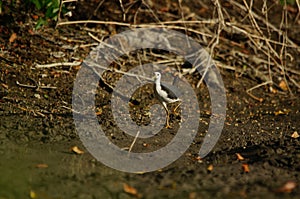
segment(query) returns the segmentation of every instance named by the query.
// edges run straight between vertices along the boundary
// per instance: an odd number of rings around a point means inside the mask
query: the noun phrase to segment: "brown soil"
[[[270,86],[262,86],[251,93],[262,98],[261,102],[248,95],[246,90],[261,83],[261,79],[254,77],[250,74],[220,68],[227,94],[227,114],[224,128],[221,136],[213,151],[201,161],[197,155],[210,120],[210,100],[208,91],[203,84],[198,93],[201,113],[200,125],[196,139],[182,157],[167,167],[155,172],[140,174],[124,173],[104,166],[85,150],[75,130],[71,108],[73,83],[80,66],[59,66],[48,68],[37,68],[36,64],[83,61],[91,50],[90,44],[97,45],[88,33],[107,37],[129,28],[116,25],[88,25],[60,26],[55,29],[50,25],[34,31],[34,13],[29,13],[20,6],[9,9],[9,5],[4,4],[0,28],[0,106],[1,119],[0,124],[0,198],[138,198],[294,198],[300,198],[300,138],[293,138],[292,134],[297,131],[300,135],[300,116],[299,89],[295,86],[291,86],[291,93],[275,85],[276,93],[270,91]],[[97,110],[102,110],[99,120],[109,136],[118,131],[109,110],[110,96],[111,91],[100,86],[98,91],[100,98],[96,98]],[[176,133],[176,128],[170,130],[164,129],[152,142],[138,140],[134,150],[145,152],[153,150],[165,145]],[[104,1],[97,15],[91,18],[96,19],[122,22],[122,10],[119,5],[119,1]],[[136,3],[128,10],[126,23],[150,23],[156,21],[146,7],[142,6],[143,18],[138,16],[135,22],[134,15],[140,4]],[[72,20],[88,19],[99,2],[92,1],[88,3],[78,3]],[[161,4],[151,1],[160,12],[165,12],[166,17],[180,16],[177,1],[167,1]],[[183,6],[190,12],[198,13],[203,17],[210,16],[214,9],[210,2],[208,8],[196,2],[187,1],[195,6],[187,3]],[[109,138],[120,147],[128,147],[133,139],[121,133]],[[75,145],[84,150],[85,154],[77,155],[71,152],[70,148]],[[281,12],[272,12],[272,23],[280,23]],[[216,58],[233,66],[239,64],[233,60],[215,56]],[[299,45],[299,32],[292,31],[289,36]],[[294,70],[299,72],[300,64],[299,57],[293,61]],[[283,188],[286,182],[296,183],[296,187],[290,190]],[[123,184],[132,186],[138,192],[130,194]],[[181,116],[172,115],[172,124],[176,126]],[[235,43],[244,42],[247,38],[234,37]],[[133,103],[138,109],[144,106],[138,100]],[[151,87],[143,95],[153,96]],[[196,84],[199,77],[191,76],[190,80]],[[112,76],[112,83],[120,77],[107,73]],[[237,153],[243,156],[245,160],[238,160]],[[248,165],[250,170],[246,172],[242,165]],[[133,112],[134,119],[141,112]],[[300,78],[298,74],[294,79],[299,82]],[[298,13],[290,12],[291,18]],[[233,37],[225,34],[221,36],[226,38]],[[150,97],[149,104],[156,102]],[[147,117],[141,121],[147,124]],[[160,20],[168,21],[168,17]],[[207,168],[213,164],[212,170]],[[14,32],[17,37],[12,39]],[[127,71],[126,67],[119,70]],[[223,4],[227,8],[231,5]],[[281,6],[276,4],[276,8]]]

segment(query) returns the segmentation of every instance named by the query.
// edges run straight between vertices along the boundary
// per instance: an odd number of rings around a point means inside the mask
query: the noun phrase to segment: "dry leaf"
[[[194,158],[198,163],[202,163],[203,161],[201,157],[199,156],[198,156]]]
[[[245,173],[249,173],[250,172],[249,165],[247,164],[243,164],[242,166],[243,170]]]
[[[73,146],[71,149],[71,151],[77,154],[80,154],[78,155],[84,154],[84,151],[83,151],[76,146]]]
[[[34,35],[35,34],[33,30],[31,29],[29,29],[28,32],[30,35]]]
[[[159,10],[162,12],[169,12],[169,8],[167,7],[163,7]]]
[[[297,131],[295,131],[291,136],[292,138],[296,138],[295,139],[300,137]]]
[[[297,9],[292,6],[288,5],[286,5],[286,10],[293,13],[297,13],[299,11]]]
[[[244,158],[241,154],[237,153],[236,152],[237,159],[241,161],[245,159]]]
[[[127,104],[131,107],[132,107],[136,106],[131,102],[130,102]]]
[[[197,196],[196,192],[192,192],[190,193],[189,194],[189,199],[196,199],[197,197]]]
[[[144,148],[145,147],[148,147],[150,145],[147,143],[143,143]]]
[[[279,87],[284,91],[287,91],[288,89],[286,82],[283,80],[279,83]]]
[[[40,17],[37,15],[32,15],[32,17],[35,21],[36,20]]]
[[[125,192],[129,194],[137,196],[138,194],[137,190],[133,187],[128,185],[129,184],[124,183],[123,186],[124,193]]]
[[[37,197],[36,193],[32,190],[31,189],[29,195],[31,199],[33,199],[37,198]]]
[[[196,156],[198,157],[194,157],[196,158],[194,159],[198,161],[202,159],[201,158],[200,156]]]
[[[281,187],[276,190],[276,192],[287,193],[293,192],[291,191],[296,188],[297,185],[296,182],[292,181],[289,181],[287,182]]]
[[[57,78],[61,76],[61,73],[57,72],[58,71],[54,71],[49,73],[55,78]]]
[[[211,163],[207,168],[207,170],[211,172],[213,169],[213,165]]]
[[[9,42],[12,43],[16,40],[17,36],[17,34],[16,33],[12,33],[9,39]]]
[[[276,111],[274,112],[275,116],[280,115],[286,115],[292,110],[285,109],[283,110]]]
[[[207,12],[208,10],[209,9],[203,7],[199,10],[199,14],[203,14]]]
[[[276,89],[271,86],[269,88],[271,93],[276,94],[277,93],[277,89]]]
[[[97,115],[98,116],[102,114],[103,112],[102,108],[97,108],[96,116]]]
[[[46,164],[38,164],[37,163],[36,168],[48,168],[48,165]]]

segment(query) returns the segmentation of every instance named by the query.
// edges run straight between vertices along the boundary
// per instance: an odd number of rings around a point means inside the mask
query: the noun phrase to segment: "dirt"
[[[300,139],[291,135],[296,132],[300,134],[300,116],[299,89],[292,87],[293,96],[289,91],[270,92],[268,85],[254,90],[253,94],[264,100],[259,101],[247,94],[246,90],[260,84],[258,80],[244,74],[220,68],[226,90],[227,108],[225,125],[220,138],[212,152],[202,159],[197,156],[209,124],[211,114],[209,93],[204,84],[196,91],[199,102],[201,116],[197,135],[190,147],[180,158],[168,166],[154,172],[134,174],[115,170],[104,165],[95,159],[83,145],[75,130],[72,109],[72,94],[74,81],[81,65],[38,68],[36,64],[82,61],[97,44],[87,33],[99,34],[99,28],[105,36],[121,32],[127,28],[114,25],[90,25],[60,26],[55,29],[50,25],[39,30],[34,30],[35,12],[28,12],[20,6],[9,12],[8,5],[4,4],[0,28],[0,66],[0,112],[1,116],[0,127],[0,199],[17,198],[142,198],[296,198],[300,197]],[[105,130],[112,142],[123,148],[129,147],[133,138],[120,131],[113,120],[110,109],[110,101],[111,91],[100,83],[96,100],[99,123]],[[181,117],[171,114],[172,129],[164,129],[151,140],[138,140],[133,150],[137,152],[149,152],[165,145],[175,135]],[[142,113],[144,104],[140,102],[138,96],[148,96],[148,105],[155,103],[152,87],[148,86],[135,96],[132,105],[133,120],[145,124],[149,121],[146,112]],[[118,1],[105,1],[101,13],[93,18],[108,19],[112,21],[121,21],[123,15]],[[78,4],[74,19],[88,19],[98,1]],[[169,4],[165,2],[158,6],[168,10],[169,18],[179,14],[174,2]],[[198,3],[189,8],[194,12],[202,12],[203,16],[209,15],[211,7],[203,10]],[[135,10],[138,5],[134,4],[127,14],[128,22],[133,22]],[[151,23],[153,19],[147,11],[144,18],[138,18],[139,23]],[[105,80],[114,82],[120,77],[108,72]],[[78,146],[84,153],[80,155],[71,151],[72,146]],[[189,75],[188,79],[196,84],[199,77]],[[294,65],[294,70],[299,70],[300,63],[298,58]],[[285,189],[284,185],[289,182],[296,188]],[[245,159],[238,159],[237,153]],[[17,37],[12,39],[13,32]],[[134,66],[128,66],[125,71]]]

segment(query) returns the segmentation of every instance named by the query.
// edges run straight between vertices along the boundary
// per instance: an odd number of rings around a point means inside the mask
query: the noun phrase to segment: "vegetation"
[[[59,17],[60,12],[65,13],[67,12],[67,9],[62,5],[61,4],[61,0],[24,0],[23,2],[25,6],[30,7],[34,7],[34,9],[41,12],[42,14],[43,15],[39,17],[35,28],[37,29],[44,25],[48,24],[49,21],[57,21]],[[11,8],[13,8],[16,6],[16,2],[15,0],[11,0],[9,4],[10,9]],[[2,10],[5,2],[2,0],[0,0],[0,15],[2,12]]]

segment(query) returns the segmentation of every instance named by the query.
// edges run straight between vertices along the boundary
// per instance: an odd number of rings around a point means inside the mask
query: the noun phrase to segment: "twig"
[[[63,105],[64,106],[59,106],[65,109],[70,110],[75,113],[80,114],[82,112],[76,111],[74,109]]]
[[[249,92],[247,92],[248,95],[254,99],[260,102],[264,102],[262,101],[265,99],[257,97],[251,93]]]
[[[297,84],[297,80],[296,82],[293,78],[289,77],[289,79],[299,90],[300,88],[300,84],[298,82]]]
[[[60,66],[77,66],[81,65],[82,62],[76,61],[72,62],[63,62],[59,63],[45,64],[36,64],[35,67],[38,68],[48,68]]]
[[[17,80],[16,83],[17,85],[22,87],[29,88],[40,89],[38,88],[43,89],[55,89],[58,87],[48,86],[44,86],[39,84],[35,85],[31,85],[19,83]]]
[[[272,58],[268,52],[270,48],[267,48],[258,44],[257,41],[255,41],[251,34],[250,35],[247,31],[240,28],[230,23],[226,23],[226,24],[231,26],[234,29],[240,32],[241,32],[246,35],[255,46],[267,56],[269,56],[271,57],[273,61],[279,66],[281,66],[280,62],[279,64],[278,62],[273,56]],[[275,53],[277,56],[279,60],[279,56],[276,51]],[[267,40],[263,39],[267,42],[265,43],[268,43]],[[275,50],[271,47],[273,50],[273,51]]]
[[[146,0],[142,0],[142,3],[149,9],[151,13],[159,24],[161,24],[161,21],[158,17],[154,12],[152,8],[151,9],[150,5],[149,5],[144,1]]]
[[[61,20],[61,16],[60,18],[62,10],[62,8],[63,4],[73,2],[77,2],[77,0],[62,0],[61,2],[60,0],[59,10],[57,15],[58,17],[57,22],[55,26],[56,29],[58,25]]]
[[[131,73],[126,72],[116,69],[108,68],[104,66],[98,65],[97,65],[94,67],[90,67],[93,68],[97,67],[96,68],[104,69],[105,70],[118,73],[132,77],[136,77],[138,79],[143,79],[151,81],[153,81],[153,79],[142,75],[138,75]],[[99,73],[98,75],[100,75]]]
[[[119,0],[120,6],[122,10],[123,14],[123,21],[126,21],[126,14],[123,4],[122,0]]]
[[[16,107],[24,111],[31,113],[33,113],[34,116],[41,115],[39,116],[46,117],[46,115],[45,115],[39,111],[34,110],[22,107],[19,105]]]
[[[223,12],[222,14],[221,6],[218,0],[212,0],[213,3],[217,9],[218,17],[219,21],[218,22],[217,34],[214,36],[211,42],[212,43],[210,51],[210,54],[213,55],[213,53],[215,46],[219,44],[220,33],[222,32],[224,25],[225,27],[224,21]],[[210,47],[210,44],[209,45]]]
[[[36,85],[29,85],[20,83],[17,81],[16,80],[16,84],[19,86],[27,88],[34,88],[35,89],[39,87]]]
[[[183,21],[185,21],[185,19],[182,6],[182,0],[178,0],[179,8],[179,9],[181,13],[182,22]],[[190,47],[190,43],[187,37],[188,33],[187,35],[188,31],[187,29],[187,25],[188,24],[184,23],[183,24],[185,28],[186,42],[187,40],[188,46],[189,47]]]
[[[300,14],[300,4],[299,0],[296,0],[296,2],[298,9],[298,13],[296,17],[295,18],[294,22],[297,22],[299,18]]]
[[[110,24],[115,25],[124,26],[132,28],[165,28],[181,30],[187,30],[190,32],[205,36],[210,37],[212,37],[211,34],[206,33],[190,28],[185,29],[185,27],[170,25],[167,26],[163,24],[165,23],[157,24],[141,24],[135,25],[127,23],[118,22],[114,21],[106,21],[88,20],[84,20],[80,21],[74,21],[62,22],[58,23],[58,26],[65,25],[72,25],[85,23],[100,24]],[[180,21],[176,21],[175,24],[177,23],[181,24],[186,22]],[[202,22],[197,22],[199,23],[201,23]],[[195,23],[197,23],[196,22],[192,22]]]
[[[254,12],[252,13],[255,18],[261,21],[265,24],[269,24],[268,25],[272,30],[277,32],[279,35],[283,35],[283,31],[278,29],[274,25],[267,21],[266,20],[255,13]],[[246,12],[247,12],[247,8],[244,7],[244,6],[233,0],[229,0],[230,3],[238,7]],[[300,49],[298,45],[294,43],[291,39],[290,40],[288,36],[287,38],[287,42],[289,42],[293,47],[297,49],[298,52],[300,52]]]
[[[251,91],[260,87],[268,84],[272,84],[272,81],[268,81],[264,82],[255,86],[251,88],[246,91],[248,95],[252,97],[252,98],[261,102],[263,101],[263,98],[259,98],[255,96],[251,93],[250,94]]]
[[[62,3],[68,3],[73,2],[77,2],[79,0],[63,0]]]
[[[93,14],[90,15],[88,19],[89,21],[93,16],[94,14],[94,17],[97,13],[102,4],[106,1],[105,0],[101,0],[103,1],[99,2],[96,8],[93,13]],[[86,24],[85,25],[86,27]]]
[[[286,65],[286,61],[283,61],[283,59],[286,60],[287,56],[287,50],[285,46],[282,46],[281,50],[280,51],[280,60],[283,66],[282,70],[283,76],[283,78],[288,89],[291,94],[293,95],[293,94],[290,87],[286,77],[286,73],[285,71]],[[282,21],[280,25],[280,28],[284,23],[285,27],[287,27],[288,23],[287,10],[286,11],[287,4],[285,0],[284,2],[284,6],[282,16]],[[283,43],[286,43],[287,39],[287,30],[286,28],[283,36]]]
[[[83,24],[87,23],[91,24],[89,23],[96,24],[108,24],[115,25],[126,26],[130,27],[131,25],[129,23],[125,23],[113,21],[105,21],[89,20],[80,20],[78,21],[74,21],[60,22],[57,24],[58,26],[65,25],[81,24],[83,23]]]
[[[137,133],[135,137],[128,150],[128,153],[130,153],[138,137],[140,133],[140,131],[137,131]]]
[[[101,38],[103,39],[100,39],[92,34],[93,33],[88,32],[88,35],[98,42],[100,43],[103,42],[104,37]]]
[[[281,45],[282,47],[282,45],[290,48],[300,48],[297,46],[291,45],[284,43],[273,40],[269,38],[253,34],[249,31],[247,30],[241,29],[243,28],[238,27],[238,24],[236,24],[229,22],[225,22],[226,27],[227,26],[230,26],[232,28],[236,31],[237,31],[247,36],[250,36],[251,38],[263,40],[277,45]],[[240,24],[239,26],[241,26]]]
[[[57,89],[57,87],[51,86],[47,86],[39,85],[38,88],[45,89]]]

